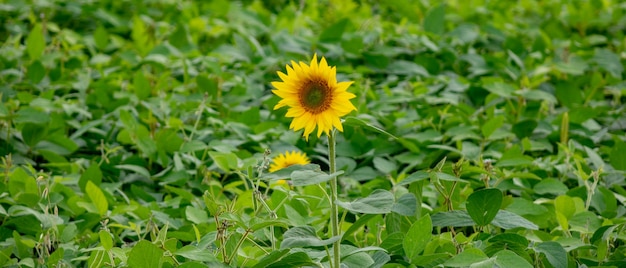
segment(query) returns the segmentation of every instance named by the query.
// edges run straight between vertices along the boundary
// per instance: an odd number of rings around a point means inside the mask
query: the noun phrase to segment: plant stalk
[[[336,175],[330,180],[331,200],[331,219],[332,235],[333,237],[339,235],[339,230],[338,209],[336,204],[338,188],[338,179]],[[336,162],[335,139],[334,129],[329,132],[328,138],[329,150],[329,173],[332,174],[336,172]],[[332,267],[339,268],[340,266],[340,248],[341,240],[338,240],[333,243],[333,258]]]

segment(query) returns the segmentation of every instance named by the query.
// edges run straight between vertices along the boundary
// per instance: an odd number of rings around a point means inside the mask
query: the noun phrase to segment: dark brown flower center
[[[306,111],[315,114],[321,113],[329,108],[332,102],[332,94],[331,90],[326,81],[318,80],[307,80],[304,84],[300,90],[299,101]]]

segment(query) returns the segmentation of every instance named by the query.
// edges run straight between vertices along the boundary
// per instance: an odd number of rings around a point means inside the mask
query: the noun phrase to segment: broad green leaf
[[[46,69],[38,59],[30,64],[27,71],[27,75],[29,79],[33,84],[37,84],[42,81],[46,74]]]
[[[327,246],[342,238],[341,236],[337,236],[329,238],[324,240],[319,238],[316,233],[314,228],[310,226],[303,226],[301,227],[294,227],[286,231],[283,235],[283,240],[280,246],[280,249],[292,248],[301,247],[314,247]]]
[[[114,167],[123,170],[131,171],[134,173],[140,174],[141,175],[147,178],[151,178],[151,176],[149,172],[145,167],[136,165],[129,164],[126,164],[122,165],[117,165]]]
[[[418,171],[411,174],[398,183],[396,184],[399,186],[408,185],[412,183],[413,182],[425,180],[429,178],[430,176],[428,172],[422,171]]]
[[[100,188],[91,181],[87,181],[86,188],[85,186],[86,193],[89,198],[91,201],[95,206],[100,215],[103,216],[107,213],[108,209],[108,202],[105,196]]]
[[[36,181],[34,177],[30,175],[22,168],[18,167],[19,168],[14,169],[10,176],[10,180],[8,182],[8,189],[10,193],[13,198],[17,198],[17,196],[23,193],[26,194],[31,194],[36,196],[39,195],[39,189]]]
[[[609,50],[605,48],[600,49],[596,49],[593,59],[600,67],[610,73],[613,77],[617,78],[621,78],[623,73],[624,69],[623,65],[620,60],[620,56]]]
[[[566,193],[568,189],[563,183],[555,179],[551,178],[548,178],[544,179],[535,185],[533,189],[534,190],[536,194],[544,195],[545,194],[562,195]]]
[[[380,133],[397,140],[398,138],[395,136],[386,131],[380,127],[374,125],[374,124],[367,122],[360,118],[350,116],[346,117],[345,116],[345,120],[343,123],[348,126],[364,127],[363,126]]]
[[[108,45],[109,40],[109,36],[105,28],[101,25],[99,25],[96,29],[93,35],[94,40],[97,48],[102,51],[106,49]]]
[[[493,225],[504,229],[523,228],[533,230],[538,230],[539,228],[537,225],[514,213],[504,210],[499,210],[496,216],[491,223]]]
[[[368,197],[355,199],[354,201],[350,202],[344,202],[337,200],[336,203],[337,205],[350,211],[354,213],[375,214],[385,214],[390,212],[395,202],[394,197],[392,193],[388,191],[380,189],[375,189]]]
[[[475,263],[481,262],[489,259],[485,253],[479,249],[475,248],[469,248],[464,250],[459,254],[446,261],[444,264],[447,267],[467,267]]]
[[[342,36],[347,26],[350,22],[350,20],[346,18],[345,18],[338,21],[327,28],[323,31],[321,33],[319,37],[319,41],[321,42],[330,43],[336,43],[340,41],[341,41]]]
[[[225,172],[230,172],[230,171],[238,168],[238,158],[234,153],[214,152],[209,152],[209,155],[213,160],[216,165]]]
[[[27,145],[31,147],[33,147],[39,142],[45,138],[47,134],[48,128],[46,125],[35,124],[29,123],[25,123],[22,129],[22,138]]]
[[[458,210],[452,210],[454,211],[443,212],[439,212],[432,215],[432,220],[433,226],[440,227],[444,227],[448,226],[453,227],[462,227],[471,226],[475,225],[475,223],[466,211]]]
[[[303,171],[307,170],[317,172],[322,172],[320,166],[316,164],[312,164],[302,165],[295,164],[279,170],[272,172],[265,172],[260,178],[259,176],[260,179],[275,180],[291,178],[291,174],[295,171]]]
[[[527,268],[525,267],[531,268],[533,267],[527,260],[523,258],[511,251],[507,250],[502,250],[494,255],[495,260],[495,264],[499,267],[504,268]]]
[[[425,31],[440,35],[444,33],[445,29],[445,12],[446,8],[445,4],[441,4],[431,8],[427,13],[424,18],[423,25]]]
[[[307,253],[303,252],[295,252],[284,257],[279,261],[265,267],[270,268],[293,267],[310,267],[315,266],[318,264],[312,260]]]
[[[502,193],[500,190],[491,188],[492,189],[485,189],[477,191],[471,194],[468,198],[466,207],[469,215],[475,221],[477,225],[481,226],[485,226],[491,222],[495,217],[499,210],[502,203]]]
[[[391,209],[391,211],[392,211],[404,216],[411,216],[415,215],[417,208],[418,205],[420,205],[417,199],[413,193],[407,193],[399,197],[398,200],[393,205]]]
[[[100,230],[99,233],[99,237],[101,246],[106,250],[111,250],[111,249],[113,246],[113,240],[110,233],[109,232],[104,230]]]
[[[269,267],[267,266],[276,262],[288,254],[289,254],[290,250],[291,249],[284,249],[280,250],[275,250],[266,255],[254,266],[251,268],[262,268]]]
[[[554,201],[555,211],[559,212],[563,215],[568,219],[569,219],[575,214],[576,210],[573,199],[569,196],[565,195],[559,195]]]
[[[202,209],[194,207],[195,206],[187,206],[185,210],[186,218],[190,221],[196,224],[210,223],[209,222],[209,218],[206,211]]]
[[[516,88],[509,84],[501,82],[490,82],[488,83],[483,85],[484,88],[491,93],[492,93],[501,97],[508,98],[514,97],[513,96],[513,94],[516,90]]]
[[[373,161],[374,167],[384,174],[391,174],[392,172],[397,170],[397,167],[395,163],[384,158],[380,157],[375,157]]]
[[[521,121],[513,125],[512,130],[512,131],[519,139],[523,139],[525,137],[530,137],[535,129],[539,123],[535,120],[529,120],[531,119],[527,120]]]
[[[134,245],[128,256],[128,266],[131,268],[143,268],[150,267],[159,268],[163,266],[162,258],[164,254],[164,251],[152,243],[146,240],[142,240]]]
[[[356,232],[362,227],[368,223],[371,219],[375,217],[376,214],[366,214],[361,216],[347,229],[342,235],[342,240],[344,240],[349,237]]]
[[[42,55],[44,51],[46,45],[43,33],[43,29],[42,24],[36,23],[30,32],[26,40],[26,45],[28,54],[31,60],[38,60]]]
[[[588,65],[586,61],[580,57],[574,54],[570,54],[569,58],[565,61],[558,62],[554,65],[557,70],[563,73],[574,75],[581,75],[588,69]]]
[[[294,186],[302,186],[313,185],[328,181],[335,177],[344,173],[342,170],[339,171],[332,174],[328,174],[324,172],[320,171],[306,170],[294,170],[290,176]]]
[[[81,190],[85,192],[85,188],[88,181],[90,181],[96,185],[98,187],[101,183],[103,175],[98,164],[99,163],[92,162],[88,168],[84,171],[82,175],[81,175],[78,183]]]
[[[498,129],[503,125],[504,121],[504,117],[502,116],[497,116],[487,120],[481,128],[482,133],[485,138],[489,138],[496,129]]]
[[[174,252],[174,255],[179,256],[181,256],[188,259],[196,261],[209,262],[218,261],[213,254],[206,254],[206,249],[202,249],[192,245],[187,245],[179,249]]]
[[[556,268],[564,268],[568,267],[568,262],[567,253],[563,247],[559,243],[552,241],[549,241],[536,244],[534,248],[536,252],[545,254],[546,257],[552,266]]]
[[[16,116],[14,120],[15,123],[24,123],[43,124],[47,124],[50,120],[50,116],[46,113],[40,111],[29,107],[27,107],[19,110],[16,114]]]
[[[151,95],[151,86],[143,71],[141,69],[136,72],[135,73],[133,77],[133,87],[135,94],[139,100],[143,100],[147,98]]]
[[[429,214],[427,214],[421,218],[413,224],[407,232],[405,237],[403,241],[403,248],[406,255],[413,264],[414,262],[414,258],[420,256],[420,253],[425,249],[427,244],[432,238],[432,224],[431,219]]]
[[[626,171],[626,142],[624,142],[618,139],[615,139],[615,143],[610,152],[609,160],[613,168],[624,171]]]

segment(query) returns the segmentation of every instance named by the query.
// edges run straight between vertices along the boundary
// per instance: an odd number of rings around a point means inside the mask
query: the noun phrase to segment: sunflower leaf
[[[304,186],[317,184],[331,180],[334,177],[340,175],[345,172],[341,170],[337,172],[330,174],[321,171],[307,170],[296,170],[291,173],[291,178],[294,186]]]
[[[361,127],[364,126],[369,128],[370,129],[375,131],[386,135],[392,138],[397,140],[398,138],[392,134],[386,131],[380,127],[373,124],[369,122],[367,122],[362,119],[354,117],[346,117],[344,123],[349,126],[357,126]]]

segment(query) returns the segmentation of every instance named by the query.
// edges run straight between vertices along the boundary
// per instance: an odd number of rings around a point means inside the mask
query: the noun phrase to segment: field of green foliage
[[[327,0],[252,0],[230,1],[122,0],[118,1],[8,0],[0,2],[0,267],[516,267],[626,267],[626,87],[624,67],[626,60],[626,4],[616,0],[425,1]],[[326,134],[303,137],[303,130],[292,130],[286,108],[274,109],[282,98],[272,92],[294,63],[310,64],[314,54],[336,67],[337,81],[354,81],[347,90],[356,109],[341,117],[342,131],[335,131],[333,147]],[[303,152],[311,164],[290,166],[270,173],[275,157],[288,152]]]

